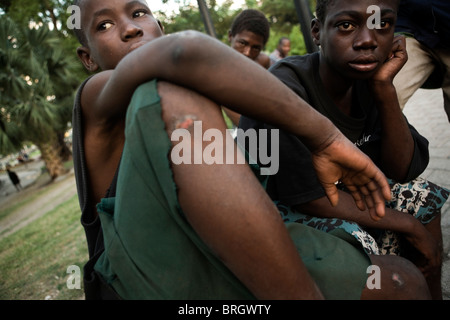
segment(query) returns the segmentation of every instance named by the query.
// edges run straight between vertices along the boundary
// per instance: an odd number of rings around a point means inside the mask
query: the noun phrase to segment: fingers
[[[394,54],[397,52],[405,52],[406,54],[406,40],[404,36],[401,35],[399,36],[394,37],[392,50]]]
[[[406,48],[406,37],[403,35],[398,35],[394,36],[394,43],[398,43],[404,47]]]
[[[394,58],[399,58],[402,62],[402,66],[408,59],[408,57],[406,47],[406,40],[404,36],[396,36],[394,39],[392,50],[392,54],[389,58],[389,60],[393,59]]]
[[[355,202],[355,203],[360,210],[363,211],[367,208],[366,207],[364,196],[355,186],[347,186],[347,188],[352,196]]]
[[[360,186],[352,185],[345,185],[350,192],[358,208],[362,211],[367,208],[371,217],[374,221],[378,221],[385,216],[385,203],[384,196],[380,188],[374,181],[371,181],[366,184]],[[389,192],[390,195],[390,189]]]
[[[369,194],[368,199],[369,197],[368,201],[370,200],[370,205],[369,202],[368,202],[369,210],[372,211],[371,214],[372,218],[377,221],[383,217],[384,217],[385,213],[385,200],[379,187],[375,182],[371,181],[367,186]],[[389,190],[389,199],[390,197],[390,188]]]
[[[373,180],[376,185],[375,187],[379,190],[382,197],[385,201],[389,201],[392,199],[391,190],[391,189],[387,180],[385,176],[380,171],[374,176]]]
[[[385,216],[385,202],[391,200],[391,190],[386,178],[379,170],[373,174],[372,179],[365,183],[361,183],[359,187],[355,186],[352,192],[353,197],[357,202],[361,198],[367,207],[371,216],[374,221],[378,221]],[[358,206],[361,209],[362,207]]]
[[[379,221],[385,214],[385,203],[381,194],[379,190],[373,182],[371,182],[366,185],[361,186],[357,187],[354,185],[346,186],[353,198],[357,207],[362,211],[368,209],[371,217],[375,221]],[[338,191],[334,184],[329,184],[323,187],[328,199],[333,207],[337,206],[339,200]]]
[[[385,216],[385,200],[390,200],[391,197],[389,185],[384,175],[375,165],[372,161],[352,144],[344,138],[342,144],[337,143],[335,139],[332,145],[328,146],[326,151],[313,155],[313,163],[320,181],[332,206],[338,205],[338,192],[334,182],[340,180],[347,188],[350,192],[358,208],[361,210],[369,209],[372,218],[376,221]]]
[[[383,174],[379,171],[369,172],[364,170],[364,174],[359,174],[348,176],[342,179],[342,181],[352,196],[357,207],[362,211],[368,209],[371,217],[374,221],[378,221],[385,216],[385,201],[391,200],[391,192],[389,184]],[[336,185],[333,183],[326,183],[321,181],[327,196],[332,206],[336,206],[339,200],[338,191]]]
[[[323,184],[324,189],[327,197],[333,207],[337,206],[339,198],[337,188],[335,184]]]

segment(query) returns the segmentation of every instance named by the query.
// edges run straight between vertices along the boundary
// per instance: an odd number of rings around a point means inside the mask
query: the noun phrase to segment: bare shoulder
[[[257,57],[255,61],[264,67],[264,68],[268,69],[270,66],[270,57],[266,54],[262,52],[261,52]]]
[[[81,94],[81,103],[85,116],[89,117],[91,116],[96,117],[100,116],[95,112],[100,108],[94,108],[102,91],[110,77],[111,77],[112,71],[105,71],[94,75],[87,81],[85,85]]]

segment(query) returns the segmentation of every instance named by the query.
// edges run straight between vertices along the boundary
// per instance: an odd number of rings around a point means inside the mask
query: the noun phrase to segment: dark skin
[[[342,112],[350,116],[353,109],[359,106],[352,106],[352,90],[355,79],[369,79],[371,83],[370,87],[377,99],[377,105],[383,124],[382,168],[386,175],[397,181],[403,181],[407,173],[409,163],[411,162],[414,146],[411,134],[400,108],[393,83],[393,79],[407,61],[406,45],[403,37],[394,37],[394,26],[396,19],[396,10],[393,5],[383,4],[383,0],[370,3],[380,6],[382,15],[382,28],[370,30],[365,24],[371,15],[366,12],[369,1],[337,1],[328,6],[326,22],[321,23],[316,20],[313,24],[312,31],[316,43],[320,43],[322,55],[319,70],[322,81],[328,93]]]
[[[414,145],[412,136],[399,105],[393,82],[395,76],[407,61],[406,46],[404,36],[394,37],[394,26],[396,19],[396,9],[392,2],[380,0],[376,1],[370,0],[363,1],[337,0],[328,5],[325,21],[313,20],[312,25],[312,34],[316,44],[321,46],[319,73],[326,90],[339,109],[350,117],[360,107],[353,104],[353,86],[356,79],[367,79],[373,92],[382,124],[381,168],[386,175],[398,181],[405,179],[414,151]],[[385,218],[376,222],[367,214],[361,214],[345,192],[339,191],[341,202],[335,207],[330,206],[324,198],[297,206],[300,211],[311,215],[329,218],[337,218],[353,221],[365,227],[388,229],[401,233],[422,256],[420,260],[414,260],[426,277],[433,297],[437,299],[442,298],[440,282],[440,272],[442,260],[442,238],[439,215],[429,224],[425,226],[412,216],[387,208]],[[368,6],[374,4],[380,7],[382,21],[380,29],[368,29],[366,22],[372,14],[366,12]]]
[[[82,20],[87,43],[78,49],[78,56],[89,71],[103,69],[87,82],[81,98],[85,135],[84,143],[94,203],[100,200],[113,177],[123,148],[125,113],[133,92],[141,84],[155,78],[173,82],[158,82],[158,91],[161,97],[162,115],[168,135],[189,117],[202,121],[204,130],[215,128],[226,131],[219,105],[225,105],[237,111],[277,125],[304,138],[312,151],[315,167],[333,206],[338,203],[337,192],[334,182],[341,179],[348,186],[358,206],[362,209],[368,206],[374,219],[384,217],[384,199],[389,199],[389,187],[381,171],[331,124],[329,120],[317,113],[273,76],[245,57],[210,37],[194,32],[189,32],[163,37],[162,30],[145,2],[124,0],[85,0],[81,4]],[[204,241],[258,299],[321,299],[322,295],[307,271],[275,207],[248,167],[240,165],[173,165],[173,171],[180,204],[188,220]],[[427,294],[417,295],[417,276],[407,261],[381,258],[379,266],[398,273],[407,283],[398,289],[387,277],[384,289],[366,293],[365,297],[392,298],[396,292],[407,298],[427,298]],[[224,201],[223,194],[234,201]],[[246,226],[244,233],[238,226]],[[218,184],[218,180],[231,182]]]
[[[238,33],[233,36],[230,30],[228,36],[231,48],[232,48],[241,53],[245,56],[256,62],[262,66],[267,70],[270,66],[270,60],[269,56],[260,51],[265,47],[264,37],[261,35],[248,30],[244,30]],[[239,124],[240,114],[225,107],[223,108],[228,116],[236,126]]]
[[[262,52],[257,56],[258,57],[254,60],[261,65],[266,69],[268,69],[270,66],[270,57],[266,54]]]
[[[278,43],[277,49],[280,53],[283,58],[288,56],[289,53],[291,48],[291,43],[289,39],[283,39],[279,45]]]
[[[252,60],[256,60],[261,52],[265,45],[263,36],[248,30],[244,30],[238,33],[233,36],[229,30],[228,39],[232,48],[241,53]]]
[[[288,39],[285,38],[281,39],[277,45],[276,50],[277,51],[279,52],[281,58],[284,58],[288,56],[291,49],[291,41]],[[273,64],[272,60],[271,63],[272,64]]]

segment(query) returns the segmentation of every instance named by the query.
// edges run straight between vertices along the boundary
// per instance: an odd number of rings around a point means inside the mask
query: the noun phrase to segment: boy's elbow
[[[190,41],[200,38],[205,38],[206,36],[206,35],[198,31],[194,30],[184,30],[171,35],[171,36],[175,36],[181,39],[186,39]]]
[[[191,60],[191,58],[198,54],[199,51],[203,48],[202,44],[208,40],[207,36],[197,31],[193,30],[187,30],[179,32],[170,35],[169,38],[172,44],[170,53],[171,59],[175,65],[179,64],[185,60]]]

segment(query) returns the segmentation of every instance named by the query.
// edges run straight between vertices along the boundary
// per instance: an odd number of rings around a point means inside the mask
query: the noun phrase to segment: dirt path
[[[22,200],[26,196],[39,192],[43,192],[41,195],[24,206],[21,206],[19,209],[0,220],[0,239],[7,236],[25,226],[74,196],[76,193],[76,186],[73,172],[70,172],[51,184],[44,183],[33,185],[19,193],[10,195],[1,199],[0,206],[8,207]]]

